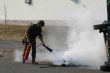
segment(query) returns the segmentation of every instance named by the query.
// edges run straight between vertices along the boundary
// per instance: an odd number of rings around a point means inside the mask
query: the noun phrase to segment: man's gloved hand
[[[42,45],[45,47],[46,45],[43,43]]]

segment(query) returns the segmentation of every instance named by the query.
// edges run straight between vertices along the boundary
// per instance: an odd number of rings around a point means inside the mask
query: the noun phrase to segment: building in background
[[[5,0],[0,0],[0,19],[3,23],[6,18],[8,20],[6,21],[13,20],[14,20],[14,22],[22,21],[22,22],[34,20],[38,20],[42,19],[47,20],[75,20],[75,15],[77,15],[79,13],[84,13],[82,12],[87,11],[91,13],[91,19],[98,18],[94,20],[106,20],[107,18],[106,1],[107,0],[7,0],[3,1]],[[4,3],[6,7],[6,14],[4,11]]]

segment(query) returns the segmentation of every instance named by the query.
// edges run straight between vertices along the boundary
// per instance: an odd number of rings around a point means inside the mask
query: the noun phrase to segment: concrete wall
[[[74,19],[74,15],[77,14],[78,11],[86,9],[92,13],[92,17],[93,19],[97,17],[97,20],[102,20],[106,19],[106,0],[78,0],[81,2],[77,3],[75,1],[77,0],[32,0],[32,5],[29,5],[25,3],[25,0],[5,0],[5,3],[4,3],[4,0],[0,0],[0,20],[4,20],[5,19],[4,14],[5,16],[4,9],[4,4],[5,4],[7,9],[7,20],[37,20],[41,19],[50,20],[63,20]]]

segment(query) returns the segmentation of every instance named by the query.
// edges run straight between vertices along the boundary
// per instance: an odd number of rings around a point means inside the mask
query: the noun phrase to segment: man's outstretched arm
[[[39,35],[39,38],[41,42],[43,45],[44,46],[45,46],[45,42],[44,44],[42,33]]]

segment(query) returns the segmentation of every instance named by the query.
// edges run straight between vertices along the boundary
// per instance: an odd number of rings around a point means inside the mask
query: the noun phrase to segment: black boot
[[[37,64],[39,63],[34,60],[32,60],[32,64]]]

